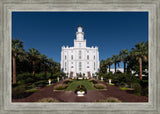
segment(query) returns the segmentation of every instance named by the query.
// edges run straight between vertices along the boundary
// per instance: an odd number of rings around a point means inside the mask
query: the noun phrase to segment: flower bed
[[[81,92],[85,91],[84,92],[84,94],[87,94],[87,88],[86,90],[85,86],[81,85],[79,85],[75,91],[76,95],[78,91]]]

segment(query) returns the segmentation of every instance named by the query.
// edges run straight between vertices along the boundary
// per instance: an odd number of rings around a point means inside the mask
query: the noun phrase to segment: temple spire
[[[82,27],[80,23],[78,27]]]
[[[84,40],[84,33],[81,25],[79,25],[77,29],[76,36],[76,40],[80,41]]]

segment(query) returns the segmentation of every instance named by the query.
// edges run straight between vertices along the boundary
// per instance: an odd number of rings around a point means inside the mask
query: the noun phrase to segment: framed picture
[[[33,1],[1,1],[1,27],[1,36],[0,40],[1,44],[0,52],[1,58],[0,57],[1,68],[0,73],[1,89],[0,87],[1,95],[0,100],[2,113],[125,113],[151,113],[155,114],[160,113],[159,89],[159,53],[160,51],[158,47],[159,39],[159,0],[151,1],[104,1]],[[110,59],[111,67],[107,60],[102,60],[101,58],[105,59],[110,58],[104,54],[104,57],[99,57],[100,52],[105,53],[99,50],[103,47],[107,48],[105,45],[101,46],[100,44],[106,41],[106,40],[99,38],[100,43],[97,38],[92,37],[89,42],[88,36],[96,31],[100,33],[104,30],[111,30],[113,35],[114,34],[122,33],[124,26],[126,26],[121,23],[128,20],[131,20],[127,22],[128,29],[140,31],[133,35],[127,30],[123,33],[130,34],[127,36],[133,36],[129,39],[123,38],[128,42],[128,46],[129,50],[126,58],[128,61],[125,66],[125,60],[121,58],[115,60],[116,56],[112,53],[113,56]],[[48,58],[50,52],[46,55],[31,47],[37,46],[43,53],[47,52],[42,50],[41,47],[46,50],[48,49],[47,45],[49,44],[59,48],[59,55],[54,56],[52,60]],[[76,38],[69,38],[74,40],[74,47],[66,46],[68,42],[64,35],[67,31],[71,32],[71,30],[75,30]],[[41,40],[43,35],[47,34],[46,29],[48,32],[53,23],[55,33],[51,31],[54,35],[48,35],[48,37],[57,37],[60,33],[62,39],[57,38]],[[17,35],[21,36],[31,34],[31,38],[35,31],[39,34],[39,39],[31,39],[23,37],[25,39],[15,39]],[[141,53],[138,51],[140,43],[135,44],[134,40],[138,42],[145,41],[140,44],[146,49],[147,53],[142,52],[142,56],[137,54]],[[17,53],[14,53],[13,46],[17,42],[21,42]],[[130,90],[134,89],[134,95],[123,91],[125,89]],[[89,43],[92,39],[92,42],[89,47],[86,46],[86,38]],[[50,98],[47,94],[50,91],[54,97]],[[82,16],[84,20],[80,22],[71,19],[79,20]],[[130,39],[134,41],[133,46],[129,44]],[[33,51],[38,54],[37,58],[33,55]],[[18,58],[14,58],[20,53],[23,55]],[[22,49],[23,45],[26,41],[26,48]],[[25,89],[25,95],[19,93]],[[26,94],[30,94],[28,98],[23,98]],[[129,24],[135,25],[134,28],[130,28]],[[118,68],[118,63],[125,67]],[[91,47],[94,41],[97,46]],[[118,41],[117,36],[114,36],[113,39]],[[71,25],[72,25],[72,29],[65,27]],[[139,92],[139,86],[144,91]],[[115,43],[120,48],[124,48],[124,47]],[[133,77],[136,81],[137,79],[140,81],[133,82]],[[136,57],[133,60],[132,55],[136,55]],[[111,42],[113,42],[110,38],[106,39]],[[42,46],[35,45],[37,42]],[[138,70],[134,67],[136,63]],[[43,25],[42,21],[45,21],[45,25]],[[98,26],[101,21],[102,26]],[[114,27],[106,29],[108,23],[108,27]],[[36,43],[31,43],[27,43],[32,41]],[[22,57],[23,63],[20,62]],[[56,27],[55,23],[59,23]],[[118,36],[123,40],[122,36]],[[58,43],[50,43],[54,41]],[[61,40],[61,44],[57,42]],[[111,46],[109,42],[107,46]],[[145,58],[147,58],[147,62],[145,62]],[[92,95],[96,93],[96,97]],[[42,96],[46,96],[44,100]],[[78,80],[79,85],[76,85]],[[55,30],[60,29],[59,32]],[[122,77],[121,79],[115,77]],[[119,50],[115,53],[118,54]],[[131,16],[127,15],[135,14]],[[40,26],[38,28],[34,26]],[[113,51],[115,49],[109,49]],[[94,23],[89,23],[91,21]],[[113,101],[113,103],[108,101]]]

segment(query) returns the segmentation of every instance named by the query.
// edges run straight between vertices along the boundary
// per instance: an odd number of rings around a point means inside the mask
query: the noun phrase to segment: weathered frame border
[[[160,61],[159,59],[160,55],[160,46],[158,45],[160,42],[159,34],[160,18],[159,20],[160,0],[100,0],[102,1],[90,0],[87,1],[83,0],[74,0],[64,1],[52,0],[54,1],[48,0],[45,1],[41,0],[30,0],[26,1],[20,0],[1,0],[0,3],[0,62],[0,113],[11,113],[15,114],[22,113],[31,113],[35,114],[46,113],[101,113],[120,113],[124,114],[137,113],[148,113],[148,114],[152,113],[156,114],[160,113],[160,98],[159,100],[160,92],[160,77],[157,75],[160,74],[160,65],[159,67]],[[147,103],[12,103],[11,100],[11,41],[11,11],[148,11],[149,13],[149,102]]]

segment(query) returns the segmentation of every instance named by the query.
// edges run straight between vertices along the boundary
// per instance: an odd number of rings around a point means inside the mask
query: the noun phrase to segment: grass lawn
[[[39,90],[37,89],[29,89],[31,90],[27,90],[27,92],[35,92]]]
[[[124,90],[128,90],[128,88],[122,87],[121,87],[118,89]]]
[[[66,89],[66,91],[74,90],[78,87],[76,86],[83,85],[84,85],[87,90],[96,90],[96,88],[94,88],[93,83],[92,83],[87,80],[73,80],[73,82],[69,84],[69,85]]]

